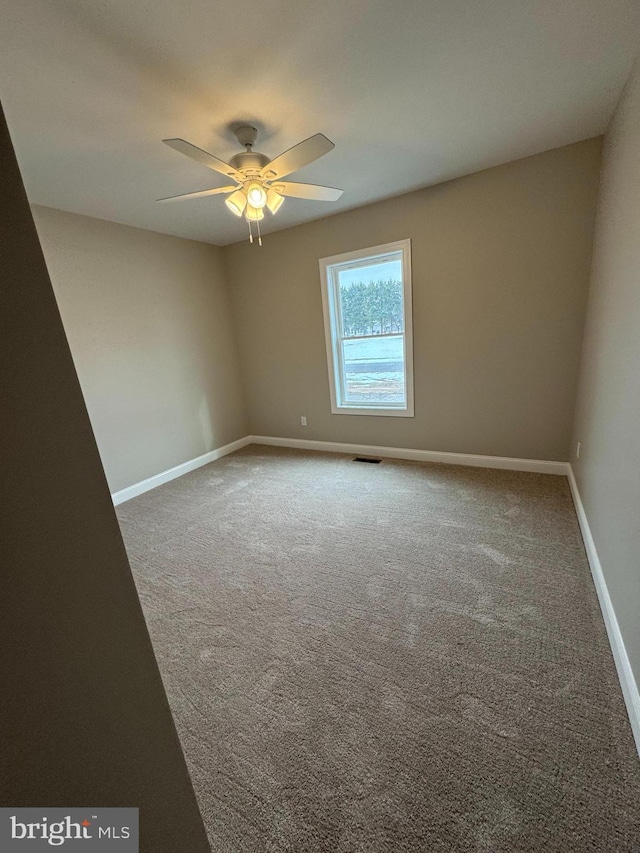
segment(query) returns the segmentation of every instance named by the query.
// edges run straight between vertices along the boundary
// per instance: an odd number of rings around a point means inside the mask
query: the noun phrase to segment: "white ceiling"
[[[257,149],[271,157],[320,130],[337,144],[330,154],[295,174],[292,179],[341,187],[346,191],[337,204],[288,199],[274,219],[267,212],[263,231],[269,232],[603,133],[640,43],[640,2],[631,0],[279,0],[2,0],[0,15],[0,92],[31,202],[221,245],[247,238],[246,224],[228,213],[221,195],[168,205],[157,205],[156,198],[224,184],[224,178],[162,145],[161,138],[180,136],[226,160],[240,149],[229,127],[233,122],[248,120],[260,129]]]

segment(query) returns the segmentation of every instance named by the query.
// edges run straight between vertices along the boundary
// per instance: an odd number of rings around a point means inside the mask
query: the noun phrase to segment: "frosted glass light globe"
[[[247,194],[248,202],[251,206],[257,209],[261,209],[265,206],[267,199],[267,195],[263,187],[257,183],[253,183],[248,188]]]

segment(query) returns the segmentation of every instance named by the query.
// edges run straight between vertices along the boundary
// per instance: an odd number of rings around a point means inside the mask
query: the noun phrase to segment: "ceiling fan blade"
[[[178,138],[162,140],[167,145],[177,151],[209,168],[235,180],[241,180],[242,176],[231,166],[218,158],[182,139]]]
[[[341,197],[344,191],[340,189],[310,184],[291,182],[277,182],[271,186],[277,192],[284,196],[306,199],[324,201],[336,201]]]
[[[158,199],[159,202],[169,202],[178,201],[202,197],[223,193],[231,193],[237,188],[237,184],[233,186],[226,186],[218,188],[204,190]]]
[[[336,146],[320,132],[289,149],[277,157],[264,167],[261,174],[268,180],[274,180],[285,176],[311,163],[331,150]]]

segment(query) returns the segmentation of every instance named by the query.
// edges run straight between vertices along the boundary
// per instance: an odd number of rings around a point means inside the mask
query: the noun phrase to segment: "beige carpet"
[[[121,506],[118,513],[157,655],[214,853],[401,853],[405,851],[490,851],[495,852],[640,851],[640,769],[566,480],[553,476],[386,461],[379,465],[357,463],[345,456],[249,447]]]

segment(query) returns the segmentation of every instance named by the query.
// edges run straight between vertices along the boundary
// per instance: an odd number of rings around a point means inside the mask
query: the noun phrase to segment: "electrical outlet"
[[[307,420],[306,416],[301,416],[301,425],[303,426],[307,426]]]
[[[576,451],[576,458],[579,459],[580,455],[581,446],[581,442],[577,442]]]

